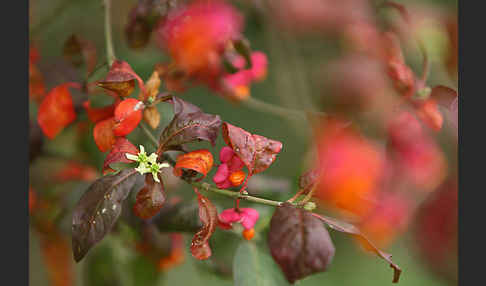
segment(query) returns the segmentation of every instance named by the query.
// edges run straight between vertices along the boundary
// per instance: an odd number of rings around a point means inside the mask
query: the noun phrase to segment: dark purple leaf
[[[327,230],[320,220],[312,216],[311,213],[301,208],[297,208],[288,203],[284,203],[283,205],[277,208],[270,222],[270,228],[268,236],[268,242],[271,254],[273,258],[280,267],[289,282],[293,283],[314,273],[326,271],[333,258],[335,251],[334,246]]]
[[[73,214],[72,227],[72,243],[74,259],[77,263],[83,258],[90,248],[104,238],[105,235],[111,230],[121,213],[122,203],[127,197],[132,188],[141,176],[138,172],[133,169],[125,169],[116,174],[108,175],[100,178],[94,182],[82,196],[76,206]]]
[[[152,174],[147,174],[145,180],[145,186],[138,192],[136,197],[136,201],[133,207],[134,213],[139,217],[143,219],[149,219],[158,214],[162,207],[166,199],[164,194],[163,185],[155,181],[154,180]]]
[[[163,206],[156,217],[153,218],[151,222],[156,225],[161,232],[181,232],[194,233],[198,231],[202,226],[198,213],[198,208],[199,208],[197,203],[181,202],[171,202],[169,199]]]
[[[157,153],[160,154],[168,150],[180,150],[182,144],[188,143],[198,140],[205,140],[210,142],[214,146],[221,124],[220,116],[203,113],[198,107],[173,96],[171,100],[174,106],[174,117],[172,120],[162,133],[159,140],[159,147]]]
[[[363,244],[368,250],[372,251],[381,258],[385,260],[390,263],[390,267],[394,269],[393,283],[398,283],[399,279],[402,269],[391,260],[392,255],[384,252],[377,248],[369,239],[364,236],[358,228],[353,225],[343,221],[333,218],[312,213],[313,216],[321,220],[325,223],[331,228],[335,230],[356,236]]]
[[[278,141],[272,140],[262,136],[250,133],[241,128],[237,127],[225,122],[223,125],[223,137],[227,145],[231,147],[233,150],[245,164],[251,174],[255,174],[264,171],[271,165],[282,148],[282,143]]]

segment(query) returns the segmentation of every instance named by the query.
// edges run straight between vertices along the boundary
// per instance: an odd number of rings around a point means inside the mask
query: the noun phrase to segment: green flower
[[[157,175],[161,170],[161,169],[166,167],[170,167],[170,164],[166,162],[161,163],[157,163],[157,154],[153,153],[148,156],[145,151],[144,146],[140,145],[140,152],[136,155],[131,154],[127,153],[125,155],[127,159],[134,161],[139,163],[139,166],[134,169],[143,175],[144,174],[151,173],[153,177],[156,182],[160,182],[160,181]]]
[[[165,167],[170,167],[170,164],[166,162],[162,162],[164,163],[156,163],[151,165],[150,168],[150,172],[151,172],[155,182],[160,182],[159,177],[158,179],[157,173],[161,172],[161,169]]]

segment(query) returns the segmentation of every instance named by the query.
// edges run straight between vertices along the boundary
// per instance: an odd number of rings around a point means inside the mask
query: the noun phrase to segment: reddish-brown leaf
[[[457,135],[458,125],[458,99],[456,96],[456,99],[451,103],[449,107],[450,113],[450,119],[456,129],[456,133]]]
[[[221,124],[221,118],[217,115],[213,115],[202,112],[198,107],[174,96],[173,95],[169,102],[173,103],[174,109],[174,116],[172,120],[159,137],[159,146],[157,152],[159,154],[169,150],[181,150],[181,145],[192,142],[202,140],[209,141],[214,146]]]
[[[76,116],[70,91],[68,88],[78,87],[78,84],[74,83],[64,83],[52,89],[40,104],[37,118],[40,126],[44,134],[50,139],[55,138],[59,133],[62,130],[74,120]]]
[[[437,101],[433,98],[429,98],[423,102],[421,102],[417,110],[417,114],[422,121],[433,130],[438,131],[442,128],[443,121],[443,117],[438,107]]]
[[[160,114],[156,107],[154,106],[150,106],[146,108],[145,108],[143,112],[143,118],[145,122],[147,122],[152,129],[156,129],[159,125],[160,121]]]
[[[147,96],[152,98],[154,99],[157,95],[159,93],[159,89],[161,82],[160,77],[157,71],[158,70],[154,70],[152,74],[148,80],[146,82],[146,86]],[[139,98],[140,100],[144,100],[146,99],[142,96],[140,96]]]
[[[306,190],[313,186],[317,181],[319,177],[320,173],[320,171],[316,169],[312,169],[303,174],[299,177],[299,182],[298,182],[300,190],[301,189]]]
[[[39,70],[36,65],[31,63],[29,66],[29,98],[34,100],[38,102],[39,101],[44,97],[46,91],[45,90],[44,78],[42,74]]]
[[[98,86],[114,92],[123,97],[129,96],[133,92],[135,85],[135,81],[136,79],[143,94],[146,94],[143,81],[133,70],[128,63],[119,60],[115,60],[112,65],[107,75],[104,80],[97,82]]]
[[[37,196],[34,190],[29,185],[28,202],[29,208],[29,212],[30,214],[36,205],[36,200]]]
[[[97,54],[96,47],[94,43],[79,36],[73,34],[68,38],[64,44],[63,50],[63,54],[66,59],[74,65],[77,66],[81,65],[84,60],[86,67],[87,74],[89,74],[95,69],[97,61]]]
[[[292,283],[315,273],[326,271],[334,256],[335,250],[334,246],[328,232],[322,223],[309,212],[301,208],[297,208],[288,203],[285,203],[276,209],[270,223],[270,229],[268,235],[268,243],[272,257],[280,267],[288,281]]]
[[[381,258],[388,262],[390,266],[394,271],[393,283],[398,283],[400,275],[402,271],[400,267],[394,263],[391,259],[392,255],[384,252],[379,249],[365,236],[362,233],[358,228],[353,225],[337,219],[312,213],[313,216],[321,220],[325,223],[332,229],[355,236],[360,240],[367,249],[373,252]]]
[[[110,105],[105,107],[97,108],[92,108],[89,100],[88,100],[83,103],[83,106],[87,113],[89,120],[95,123],[113,116],[116,104]]]
[[[158,73],[160,77],[164,80],[164,84],[167,91],[174,92],[183,92],[186,88],[186,83],[188,80],[188,75],[182,70],[177,68],[175,65],[171,64],[157,63],[154,68]]]
[[[73,266],[71,254],[71,247],[67,238],[57,231],[52,231],[48,234],[42,234],[40,238],[41,250],[47,270],[47,275],[52,286],[69,286],[74,285],[75,279],[73,271]]]
[[[232,125],[224,121],[223,128],[223,137],[227,145],[231,147],[234,151],[246,165],[250,174],[255,174],[266,170],[273,162],[276,158],[276,155],[282,150],[282,143],[278,141],[272,140],[262,136],[254,134],[253,135],[241,128]]]
[[[145,186],[138,192],[136,197],[136,201],[133,207],[134,213],[139,217],[143,219],[149,219],[156,215],[161,209],[166,199],[164,194],[163,187],[162,183],[155,182],[151,173],[145,176]],[[160,175],[159,178],[160,181]]]
[[[458,122],[458,93],[454,89],[440,85],[433,87],[429,98],[436,100],[438,105],[445,109],[445,118],[449,120],[449,121],[455,128],[457,134]]]
[[[396,35],[390,32],[384,32],[383,39],[387,55],[386,54],[385,59],[387,66],[387,72],[393,83],[398,92],[399,92],[406,97],[410,97],[414,95],[416,88],[415,75],[411,69],[406,65],[400,45],[398,39]]]
[[[197,194],[198,198],[199,210],[199,217],[203,225],[203,226],[193,237],[190,249],[193,256],[194,257],[200,260],[208,259],[211,255],[211,249],[208,242],[211,236],[215,232],[218,221],[218,215],[216,207],[212,204],[210,200],[198,193]]]
[[[101,152],[105,152],[111,150],[113,145],[116,141],[115,133],[114,135],[113,129],[115,125],[115,121],[114,117],[111,117],[102,121],[101,121],[96,124],[93,131],[95,143]]]
[[[209,150],[205,149],[200,149],[202,150],[197,150],[184,154],[178,156],[176,164],[173,171],[174,175],[178,177],[182,176],[183,169],[187,169],[192,170],[202,175],[197,181],[203,179],[211,169],[213,165],[213,157]]]
[[[104,161],[103,166],[102,172],[105,173],[111,171],[110,164],[115,163],[129,163],[134,162],[126,158],[126,153],[137,155],[139,151],[130,141],[123,137],[118,137],[115,142],[111,150],[106,157]]]
[[[159,22],[157,21],[162,14],[158,6],[160,3],[149,0],[149,1],[143,0],[145,1],[137,1],[131,9],[128,15],[124,31],[128,46],[133,49],[141,49],[145,47],[149,42],[152,31],[153,25]],[[166,9],[162,9],[163,11],[167,11]]]
[[[457,91],[451,88],[442,85],[438,85],[433,87],[431,92],[430,97],[436,100],[438,104],[439,104],[445,107],[449,107],[457,97],[458,95]]]
[[[74,180],[90,182],[94,180],[98,177],[98,172],[94,167],[87,165],[81,164],[77,162],[71,161],[73,162],[68,162],[64,165],[60,171],[54,174],[53,179],[59,182],[76,181]]]

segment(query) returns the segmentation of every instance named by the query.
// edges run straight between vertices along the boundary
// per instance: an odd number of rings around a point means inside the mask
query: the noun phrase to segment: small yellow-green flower
[[[125,155],[127,159],[134,161],[139,163],[139,166],[134,169],[141,174],[151,173],[153,177],[156,182],[160,182],[157,174],[162,171],[160,170],[165,167],[170,167],[170,164],[166,162],[161,163],[157,163],[157,154],[153,153],[148,156],[145,151],[144,146],[140,145],[140,152],[136,155],[131,154],[127,153]]]

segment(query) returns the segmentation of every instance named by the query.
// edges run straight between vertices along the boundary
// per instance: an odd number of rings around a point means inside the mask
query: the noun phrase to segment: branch
[[[259,100],[253,97],[250,97],[242,103],[246,105],[246,106],[260,111],[270,113],[282,117],[286,119],[293,119],[297,118],[303,120],[307,120],[307,111],[303,111],[299,110],[286,108],[267,103]],[[326,114],[322,112],[311,112],[315,114],[323,116]]]
[[[110,67],[116,58],[114,51],[113,44],[111,28],[111,19],[110,15],[111,9],[111,0],[104,0],[105,18],[105,37],[107,53],[107,62]]]
[[[244,192],[241,194],[237,191],[233,191],[224,189],[220,189],[207,183],[203,182],[204,183],[196,182],[187,182],[197,188],[202,190],[211,192],[216,193],[230,197],[238,199],[250,201],[256,203],[272,206],[276,206],[276,207],[280,206],[283,202],[270,200],[252,196]]]
[[[153,143],[153,144],[156,149],[159,144],[158,141],[150,131],[147,126],[146,126],[144,122],[140,122],[139,126],[148,138],[150,139],[151,143]]]

